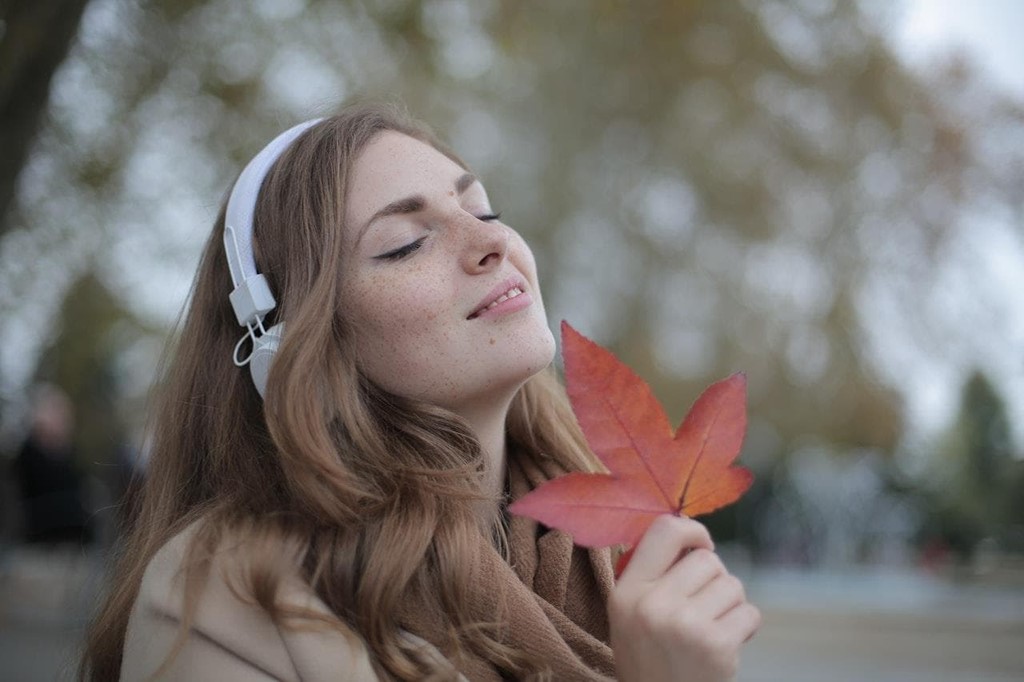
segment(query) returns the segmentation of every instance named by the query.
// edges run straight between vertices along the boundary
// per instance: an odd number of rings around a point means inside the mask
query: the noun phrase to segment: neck
[[[479,440],[487,465],[486,492],[499,496],[504,488],[507,456],[506,427],[506,420],[511,401],[511,397],[498,403],[485,406],[477,405],[471,409],[458,411],[467,421]]]

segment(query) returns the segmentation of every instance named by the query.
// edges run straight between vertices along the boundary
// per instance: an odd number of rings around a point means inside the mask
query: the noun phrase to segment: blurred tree
[[[49,382],[61,387],[68,395],[73,406],[75,423],[73,439],[80,466],[107,479],[105,466],[114,461],[114,455],[123,444],[126,429],[120,373],[121,355],[134,339],[147,331],[109,290],[93,272],[86,272],[76,280],[68,290],[60,309],[56,333],[40,357],[35,374],[37,380]]]
[[[993,385],[982,372],[974,371],[964,386],[960,422],[960,426],[965,436],[967,465],[971,473],[969,477],[980,495],[989,495],[1001,488],[1006,481],[1005,476],[1012,461],[1010,426],[1004,403]]]
[[[1007,492],[1004,502],[1003,515],[1006,521],[1006,531],[1004,535],[1004,546],[1009,551],[1024,555],[1024,460],[1016,460],[1010,464],[1006,486]]]
[[[949,358],[953,335],[936,332],[947,313],[937,295],[937,265],[955,257],[963,210],[975,199],[1018,211],[1024,141],[1010,134],[1024,121],[1020,107],[986,90],[973,70],[957,66],[932,79],[910,73],[894,56],[883,33],[894,9],[872,3],[662,0],[568,2],[436,0],[295,0],[238,4],[229,0],[92,0],[74,53],[61,72],[14,216],[14,229],[0,241],[0,314],[10,321],[0,348],[0,384],[10,393],[24,379],[9,348],[37,348],[48,318],[75,277],[92,267],[126,309],[156,327],[169,323],[181,303],[204,235],[235,172],[260,144],[290,121],[316,114],[352,96],[397,95],[440,129],[486,181],[498,208],[535,246],[552,321],[568,316],[582,331],[615,348],[652,386],[676,419],[706,384],[740,368],[749,372],[751,412],[760,426],[751,432],[746,455],[762,461],[795,449],[803,439],[893,452],[906,428],[899,370],[922,357]],[[968,324],[962,334],[981,333],[985,324]]]
[[[578,8],[535,2],[503,3],[495,24],[499,41],[532,80],[532,95],[513,103],[509,119],[543,120],[546,155],[536,184],[515,190],[532,198],[525,222],[553,227],[531,233],[554,280],[552,296],[556,313],[572,310],[585,327],[616,344],[679,415],[709,379],[742,368],[750,373],[752,410],[770,420],[786,443],[805,436],[892,451],[903,432],[901,400],[873,365],[858,331],[874,314],[859,300],[873,262],[887,258],[889,237],[874,227],[883,212],[914,212],[912,195],[930,179],[931,158],[945,153],[944,148],[920,149],[900,140],[912,114],[927,120],[928,94],[896,61],[856,3],[715,3],[646,1],[635,3],[597,2],[583,20]],[[901,240],[942,230],[942,226],[908,223],[897,228]],[[887,158],[912,157],[920,172],[895,175]],[[946,172],[955,177],[965,166],[952,163]]]
[[[964,556],[969,556],[975,546],[983,537],[994,537],[1005,545],[1015,525],[1020,525],[1021,463],[1014,458],[1009,422],[1004,402],[988,378],[981,371],[974,371],[963,387],[959,417],[947,437],[944,449],[933,471],[929,503],[938,510],[926,530],[926,535],[942,537]]]
[[[5,0],[0,6],[0,148],[3,152],[0,156],[0,237],[7,231],[8,223],[5,218],[14,193],[16,181],[46,111],[52,76],[66,56],[76,34],[87,0]]]

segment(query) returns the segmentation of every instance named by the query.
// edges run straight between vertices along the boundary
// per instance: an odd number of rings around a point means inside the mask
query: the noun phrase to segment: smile
[[[514,287],[509,291],[501,296],[497,299],[489,304],[483,309],[477,313],[477,315],[493,308],[499,304],[509,299],[514,298],[523,293],[518,287]]]
[[[523,296],[525,287],[520,278],[510,278],[501,286],[495,288],[489,296],[485,299],[486,303],[481,303],[466,319],[474,319],[513,299]],[[530,297],[526,295],[522,300],[528,302]]]

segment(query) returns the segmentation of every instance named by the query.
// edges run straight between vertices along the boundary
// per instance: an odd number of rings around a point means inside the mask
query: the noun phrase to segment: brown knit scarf
[[[471,589],[471,610],[481,622],[499,621],[504,624],[504,642],[550,668],[554,681],[614,680],[614,662],[609,640],[606,603],[614,581],[609,549],[589,550],[575,547],[567,534],[546,528],[527,518],[511,516],[508,532],[510,555],[507,563],[489,541],[481,536],[481,565]],[[529,458],[521,457],[509,463],[509,488],[511,499],[515,500],[541,483],[562,473],[560,467],[551,460],[536,462]],[[502,682],[502,675],[488,660],[465,653],[459,664],[460,672],[473,682]],[[409,630],[444,650],[443,643],[435,641],[439,623],[437,615],[421,612],[408,615],[406,624]]]

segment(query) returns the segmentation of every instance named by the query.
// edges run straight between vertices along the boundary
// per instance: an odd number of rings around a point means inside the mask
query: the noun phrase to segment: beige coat
[[[377,681],[366,647],[355,633],[343,634],[337,631],[291,630],[279,628],[264,610],[238,599],[228,585],[224,573],[239,566],[237,551],[229,548],[218,552],[182,649],[158,680],[189,681],[214,680],[218,682],[272,680],[313,682],[326,681]],[[190,528],[169,541],[154,557],[148,566],[129,620],[122,663],[121,680],[131,682],[151,679],[173,645],[181,624],[183,609],[183,581],[181,571],[184,553],[195,528]],[[285,604],[329,614],[329,608],[297,577],[283,585],[280,600]],[[423,647],[424,652],[442,662],[441,654],[428,643],[408,633],[403,633],[409,640]]]

